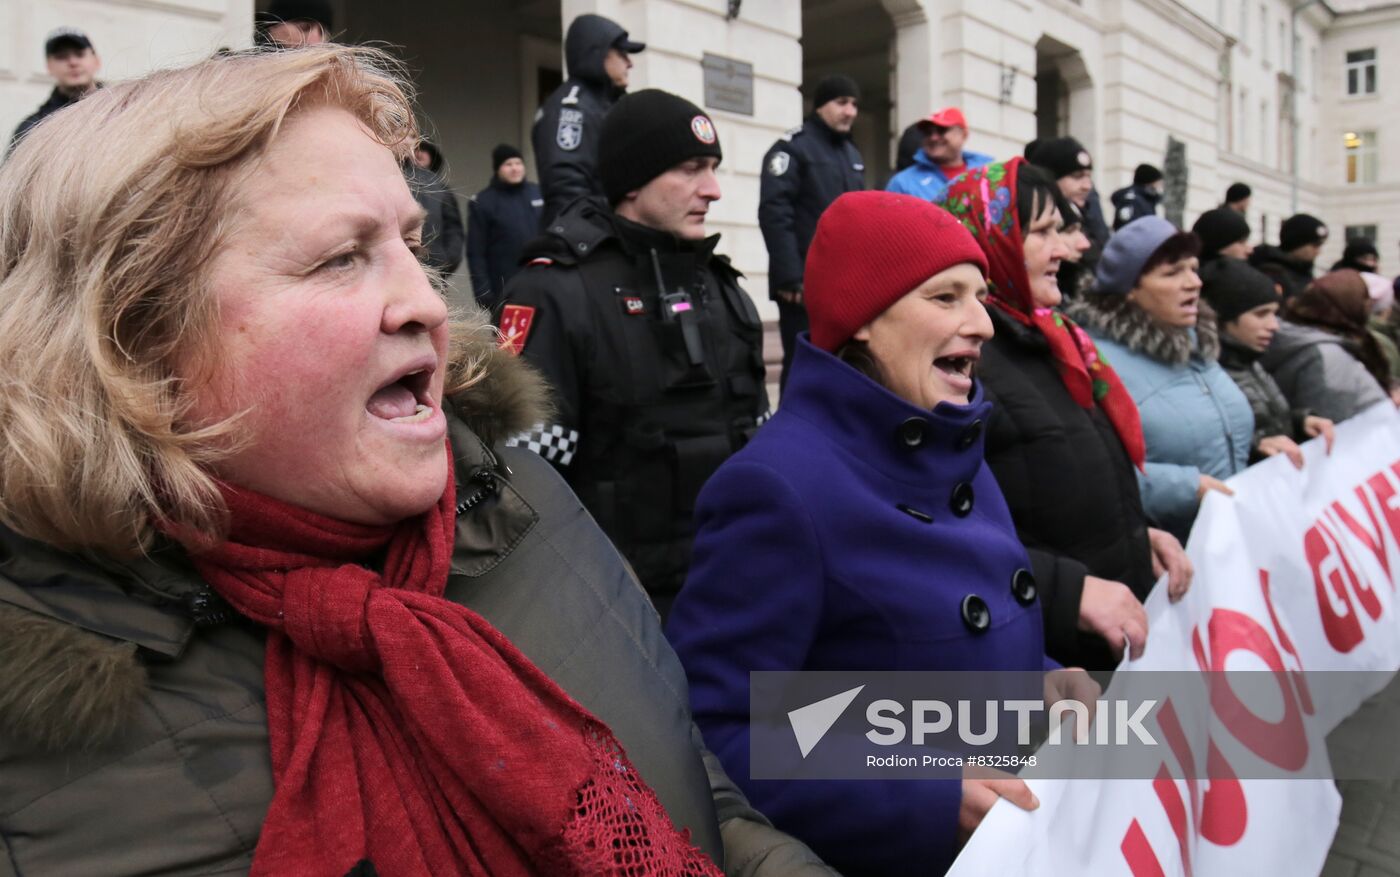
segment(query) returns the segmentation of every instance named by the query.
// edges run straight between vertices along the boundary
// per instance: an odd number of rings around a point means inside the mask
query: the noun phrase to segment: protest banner
[[[1195,567],[1195,581],[1184,600],[1170,605],[1160,582],[1147,602],[1150,640],[1141,659],[1124,663],[1115,676],[1153,671],[1273,670],[1279,682],[1277,701],[1265,710],[1237,699],[1227,685],[1211,686],[1209,722],[1184,724],[1154,779],[1048,779],[1026,776],[1042,806],[1030,813],[1001,802],[993,808],[948,873],[952,877],[992,874],[1154,876],[1159,875],[1318,874],[1339,823],[1340,797],[1331,780],[1242,778],[1231,766],[1253,757],[1300,776],[1316,776],[1317,759],[1328,759],[1322,738],[1382,685],[1400,665],[1400,630],[1395,603],[1400,574],[1400,413],[1382,404],[1340,425],[1330,456],[1317,439],[1305,445],[1306,465],[1300,472],[1281,456],[1267,460],[1228,481],[1236,495],[1208,494],[1186,547]],[[1316,732],[1300,733],[1304,717]]]

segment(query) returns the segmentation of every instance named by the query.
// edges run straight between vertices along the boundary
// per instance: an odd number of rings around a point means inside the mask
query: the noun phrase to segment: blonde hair
[[[198,429],[181,422],[188,403],[175,363],[217,357],[216,306],[207,272],[227,233],[235,175],[262,154],[289,114],[304,107],[329,105],[349,111],[401,160],[419,139],[411,107],[411,91],[393,58],[373,48],[326,45],[292,51],[256,50],[221,56],[101,90],[32,129],[0,169],[0,520],[21,534],[61,548],[130,557],[148,546],[157,520],[217,539],[227,516],[209,466],[233,448],[236,420]],[[491,330],[478,312],[456,327],[447,390],[458,391],[480,379],[483,357],[469,340]]]

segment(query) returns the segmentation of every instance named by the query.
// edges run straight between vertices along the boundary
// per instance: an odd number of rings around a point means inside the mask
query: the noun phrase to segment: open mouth
[[[978,356],[974,354],[960,354],[935,358],[933,362],[934,367],[940,371],[945,379],[951,386],[964,392],[969,391],[972,385],[972,375]]]
[[[366,410],[373,416],[395,423],[417,423],[429,419],[435,410],[431,401],[429,387],[434,370],[434,366],[421,366],[405,373],[376,390],[366,404]]]

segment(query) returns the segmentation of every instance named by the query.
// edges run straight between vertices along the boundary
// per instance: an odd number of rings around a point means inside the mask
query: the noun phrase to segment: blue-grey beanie
[[[1161,245],[1179,232],[1170,221],[1158,216],[1145,216],[1126,225],[1112,236],[1105,247],[1096,270],[1096,293],[1125,295],[1133,289],[1148,260]]]

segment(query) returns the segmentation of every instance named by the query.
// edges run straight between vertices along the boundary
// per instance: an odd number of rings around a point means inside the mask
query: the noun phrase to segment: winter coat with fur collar
[[[247,874],[272,790],[263,689],[264,638],[260,629],[234,616],[198,577],[178,550],[167,548],[134,563],[87,559],[62,553],[0,528],[0,864],[0,875]],[[577,700],[609,725],[677,825],[733,875],[830,874],[806,847],[775,830],[751,807],[701,741],[690,717],[686,678],[646,597],[606,538],[548,463],[527,450],[503,448],[495,442],[535,421],[541,392],[534,376],[515,358],[491,351],[488,378],[454,400],[457,416],[449,416],[459,495],[456,545],[446,596],[479,612]]]
[[[1065,311],[1092,335],[1103,357],[1113,366],[1139,407],[1147,450],[1146,470],[1139,476],[1144,507],[1150,518],[1185,542],[1198,509],[1197,493],[1202,473],[1224,480],[1246,468],[1255,421],[1248,400],[1218,362],[1219,344],[1214,315],[1203,300],[1196,330],[1163,328],[1140,308],[1120,296],[1088,296],[1070,305]]]

